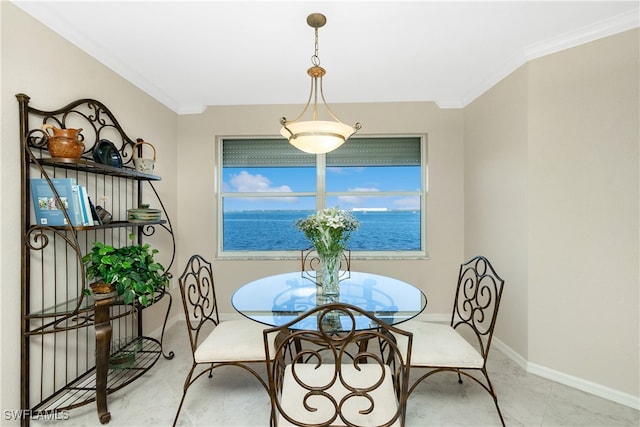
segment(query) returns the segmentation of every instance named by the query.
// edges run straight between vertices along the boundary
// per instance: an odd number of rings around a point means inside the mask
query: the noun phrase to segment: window
[[[398,137],[373,137],[353,138],[336,150],[325,155],[314,155],[299,151],[284,139],[254,138],[220,138],[218,148],[220,162],[218,182],[218,228],[220,235],[218,253],[224,256],[286,256],[310,246],[303,235],[295,226],[295,221],[323,208],[336,206],[351,211],[361,224],[350,240],[349,249],[370,256],[423,256],[425,252],[426,161],[424,136],[402,136]]]

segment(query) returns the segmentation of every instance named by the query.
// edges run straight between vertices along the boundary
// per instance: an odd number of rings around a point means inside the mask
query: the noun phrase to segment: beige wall
[[[639,151],[639,31],[633,30],[534,61],[530,64],[529,221],[530,252],[529,277],[530,319],[529,324],[530,362],[548,367],[634,395],[639,396],[639,311]],[[548,351],[551,347],[563,351]]]
[[[528,311],[527,274],[528,252],[527,225],[529,216],[527,210],[527,149],[528,133],[527,104],[528,96],[527,89],[528,67],[525,65],[510,75],[464,109],[465,250],[465,259],[479,254],[487,256],[498,273],[506,282],[496,329],[496,334],[523,358],[528,358],[527,323]]]
[[[639,139],[639,33],[636,29],[532,61],[505,79],[465,109],[465,254],[471,254],[483,247],[496,261],[496,267],[507,281],[498,334],[502,342],[525,358],[530,371],[568,382],[636,407],[639,390],[639,301]]]
[[[133,138],[141,137],[155,145],[158,151],[156,170],[164,178],[156,186],[163,197],[168,201],[167,206],[171,216],[175,218],[176,168],[176,149],[177,115],[160,104],[125,80],[43,26],[10,3],[2,1],[0,5],[1,15],[1,55],[2,59],[1,80],[1,130],[0,159],[2,177],[0,181],[2,199],[1,244],[1,310],[0,317],[1,342],[0,365],[2,390],[0,410],[19,410],[20,358],[20,339],[19,335],[20,309],[20,168],[18,105],[15,94],[22,92],[30,96],[32,105],[41,109],[53,109],[79,98],[96,98],[106,104],[115,114],[121,125]],[[146,311],[152,317],[159,318],[160,311],[155,307]],[[158,327],[151,322],[150,327]],[[2,425],[8,422],[3,418]]]
[[[404,103],[400,104],[355,104],[331,105],[336,114],[345,120],[356,120],[363,123],[362,135],[387,133],[428,134],[429,180],[428,209],[428,250],[430,258],[426,260],[376,261],[357,259],[353,261],[352,269],[382,273],[403,279],[420,287],[428,296],[428,313],[444,313],[450,310],[458,266],[463,254],[462,114],[461,110],[441,110],[432,103]],[[303,106],[238,106],[234,107],[211,107],[203,114],[180,117],[178,137],[181,145],[178,154],[179,183],[178,198],[180,225],[179,245],[181,266],[190,254],[199,253],[209,258],[214,258],[216,245],[214,193],[216,170],[215,148],[216,138],[220,136],[239,135],[277,136],[279,131],[278,119],[282,116],[294,116]],[[233,315],[230,299],[233,292],[244,283],[262,276],[299,268],[296,261],[259,261],[215,260],[215,266],[221,310],[226,315]]]

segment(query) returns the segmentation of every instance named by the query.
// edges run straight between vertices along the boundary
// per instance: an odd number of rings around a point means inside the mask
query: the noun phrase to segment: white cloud
[[[232,175],[229,181],[229,185],[231,191],[244,192],[290,192],[292,191],[290,187],[286,185],[276,187],[272,187],[271,181],[266,177],[260,174],[252,175],[246,171],[242,171],[238,174]]]
[[[262,193],[266,192],[281,193],[292,193],[290,186],[284,185],[273,187],[271,181],[265,176],[258,174],[251,174],[246,171],[241,171],[240,173],[231,175],[229,182],[223,182],[224,192],[245,192]],[[283,203],[296,203],[299,199],[295,197],[277,196],[279,197],[259,197],[237,198],[234,200],[255,203],[266,203],[270,202]]]

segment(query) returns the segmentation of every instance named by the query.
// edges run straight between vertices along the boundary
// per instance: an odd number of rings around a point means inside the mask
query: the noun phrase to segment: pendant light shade
[[[307,24],[315,29],[315,49],[312,58],[312,67],[307,70],[307,74],[311,77],[311,88],[308,100],[301,114],[295,119],[290,121],[283,117],[279,120],[282,126],[280,133],[294,146],[304,152],[315,154],[326,153],[336,149],[361,128],[360,122],[350,126],[340,121],[330,109],[324,97],[322,83],[322,79],[326,72],[324,68],[320,67],[320,61],[318,55],[318,29],[326,24],[326,16],[315,12],[307,17]],[[334,121],[326,120],[318,120],[318,97],[319,95],[325,110]],[[310,120],[301,120],[311,105]]]
[[[343,144],[356,130],[352,127],[341,122],[327,121],[313,121],[294,122],[286,124],[281,130],[281,134],[288,139],[291,144],[302,151],[309,153],[316,154],[326,153],[334,150]]]

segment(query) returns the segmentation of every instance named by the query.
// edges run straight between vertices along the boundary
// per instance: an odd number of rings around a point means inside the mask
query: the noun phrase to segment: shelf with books
[[[74,227],[84,225],[81,212],[80,199],[76,182],[73,178],[50,178],[30,178],[30,185],[36,223],[45,226],[66,226],[71,223]]]
[[[96,241],[116,247],[149,243],[162,248],[160,259],[169,278],[175,255],[175,239],[171,222],[154,184],[162,180],[160,176],[138,172],[132,167],[133,151],[138,141],[128,137],[108,108],[97,100],[83,98],[56,110],[46,111],[30,107],[28,95],[18,94],[21,136],[22,193],[21,210],[22,256],[21,293],[21,408],[31,414],[53,400],[65,400],[64,393],[74,393],[74,384],[88,376],[95,378],[95,386],[84,393],[79,401],[74,401],[72,408],[96,401],[99,419],[103,423],[108,422],[107,395],[116,389],[109,386],[113,372],[108,367],[111,341],[121,343],[147,341],[142,333],[144,307],[134,304],[126,304],[118,297],[99,300],[84,294],[89,285],[82,259]],[[59,128],[86,129],[82,133],[85,149],[78,159],[54,158],[47,149],[47,133],[41,129],[51,124]],[[163,219],[141,222],[128,221],[127,212],[149,202],[159,205]],[[104,146],[106,135],[116,143],[108,143],[123,162],[114,165],[100,163],[101,157],[95,154],[97,145]],[[153,303],[167,302],[157,357],[161,354],[169,360],[174,352],[165,353],[162,347],[162,338],[171,305],[171,294],[165,290],[153,295]],[[155,363],[156,359],[142,368],[133,366],[137,370],[130,381],[141,375]],[[30,419],[27,415],[21,425],[29,425]],[[127,369],[118,369],[118,375]]]

